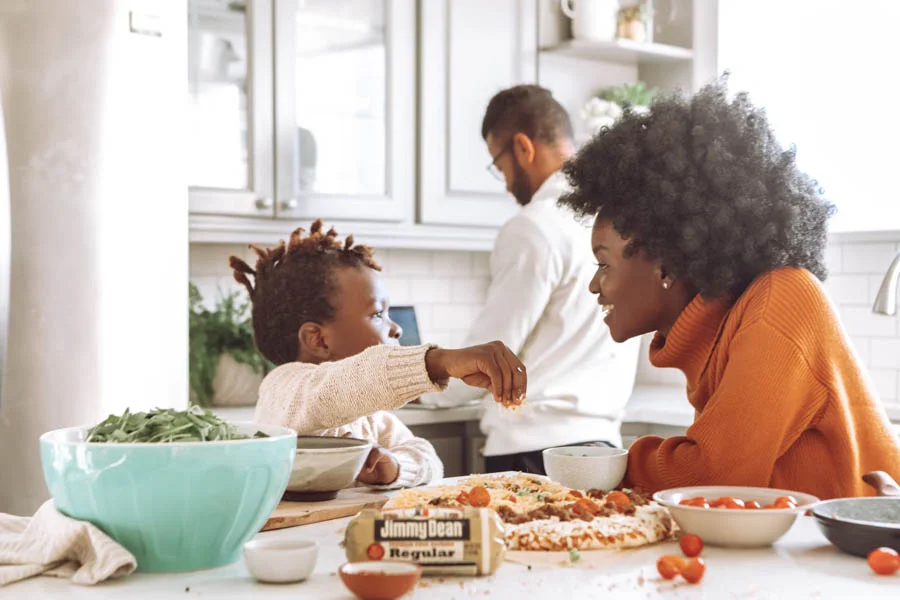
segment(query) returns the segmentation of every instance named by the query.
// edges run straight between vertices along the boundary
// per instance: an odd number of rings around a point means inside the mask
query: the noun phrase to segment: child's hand
[[[524,401],[527,385],[527,375],[524,365],[512,351],[500,341],[456,350],[434,348],[428,351],[425,357],[427,370],[433,380],[445,379],[449,377],[460,379],[469,385],[489,390],[496,401],[504,405],[518,405]]]
[[[359,482],[368,485],[387,485],[394,482],[399,475],[399,464],[393,454],[386,450],[377,446],[372,448],[362,469],[356,479]]]

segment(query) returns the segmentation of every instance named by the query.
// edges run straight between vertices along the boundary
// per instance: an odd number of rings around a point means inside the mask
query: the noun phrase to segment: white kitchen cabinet
[[[186,173],[190,189],[190,212],[197,214],[217,214],[256,217],[272,217],[274,208],[274,171],[272,113],[273,109],[271,57],[272,49],[272,7],[270,1],[229,2],[225,0],[190,0],[188,4],[188,39],[189,101],[186,135],[188,145]]]
[[[415,192],[416,0],[189,0],[189,76],[192,106],[189,116],[191,207],[192,214],[297,219],[321,218],[397,222],[413,220]],[[235,227],[246,230],[246,222]]]
[[[402,222],[413,215],[415,194],[416,0],[276,0],[274,20],[276,201],[276,217],[284,219],[315,218]]]
[[[537,82],[537,0],[428,0],[420,3],[420,114],[419,133],[420,162],[419,215],[421,223],[496,227],[505,222],[516,210],[515,202],[505,189],[504,183],[494,179],[486,169],[491,159],[481,135],[481,122],[489,100],[498,91],[519,83]]]

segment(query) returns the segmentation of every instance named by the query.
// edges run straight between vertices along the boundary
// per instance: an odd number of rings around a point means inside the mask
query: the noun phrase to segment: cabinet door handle
[[[265,210],[272,209],[274,205],[272,198],[258,198],[255,202],[256,208],[260,210]]]
[[[280,210],[292,210],[298,208],[298,201],[295,199],[289,199],[283,200],[280,204]]]

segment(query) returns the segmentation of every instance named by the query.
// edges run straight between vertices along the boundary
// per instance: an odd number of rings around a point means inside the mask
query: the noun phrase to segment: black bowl
[[[866,498],[846,498],[824,501],[814,507],[812,511],[819,528],[828,540],[839,549],[846,553],[866,558],[874,548],[889,547],[900,552],[900,498],[892,497],[868,497]]]

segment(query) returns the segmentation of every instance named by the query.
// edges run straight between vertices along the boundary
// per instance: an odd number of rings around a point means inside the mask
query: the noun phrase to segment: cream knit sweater
[[[394,454],[400,466],[398,479],[388,485],[375,487],[386,489],[421,485],[443,477],[443,465],[429,441],[417,437],[394,415],[386,411],[399,408],[424,393],[440,391],[446,388],[446,381],[434,383],[430,378],[425,367],[425,354],[432,346],[427,345],[407,347],[381,345],[368,348],[361,353],[343,360],[318,364],[294,362],[281,365],[267,375],[261,384],[254,419],[256,423],[281,425],[294,429],[299,435],[350,436],[369,440]]]

